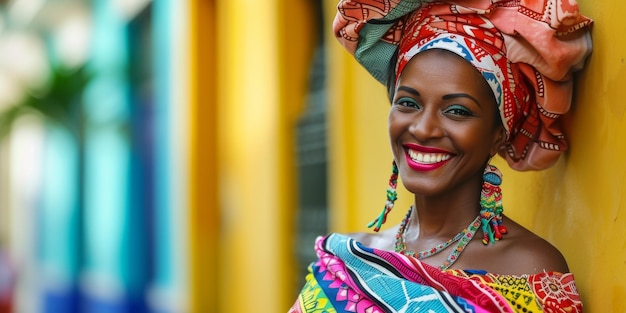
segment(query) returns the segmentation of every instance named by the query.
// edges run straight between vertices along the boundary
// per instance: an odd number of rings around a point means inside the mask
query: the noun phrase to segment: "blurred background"
[[[286,312],[302,286],[307,265],[315,259],[312,248],[315,237],[331,231],[361,231],[383,206],[391,160],[386,131],[387,102],[384,88],[371,78],[335,41],[330,27],[337,0],[0,0],[0,313],[21,312]],[[626,206],[621,197],[626,194],[625,117],[626,43],[614,40],[614,34],[626,31],[619,14],[626,4],[601,4],[580,0],[581,11],[596,20],[593,28],[594,50],[586,69],[576,75],[577,87],[570,121],[565,125],[570,135],[571,149],[552,169],[537,173],[514,173],[500,160],[495,160],[504,173],[504,202],[507,214],[559,247],[569,262],[588,312],[626,312],[622,297],[626,292]],[[398,211],[390,216],[389,226],[400,220],[412,197],[401,190]]]

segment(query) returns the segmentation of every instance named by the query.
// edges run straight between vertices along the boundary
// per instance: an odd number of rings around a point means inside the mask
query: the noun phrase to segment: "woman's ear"
[[[491,157],[495,156],[504,144],[507,138],[506,132],[503,126],[499,125],[495,130],[493,143],[492,146],[490,153]]]

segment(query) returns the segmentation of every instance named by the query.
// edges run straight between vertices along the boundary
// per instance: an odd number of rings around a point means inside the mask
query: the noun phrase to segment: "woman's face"
[[[392,148],[402,181],[406,188],[414,194],[429,196],[441,195],[463,186],[475,187],[482,179],[482,173],[488,159],[494,155],[506,137],[500,122],[495,100],[484,78],[471,64],[451,52],[435,49],[419,53],[406,66],[399,79],[389,115],[389,130]]]

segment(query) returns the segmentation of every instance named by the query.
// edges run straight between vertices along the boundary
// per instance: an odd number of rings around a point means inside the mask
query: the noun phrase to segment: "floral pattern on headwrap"
[[[373,76],[384,84],[388,78],[382,73],[389,70],[389,66],[395,66],[396,81],[405,65],[416,53],[433,48],[442,48],[453,52],[465,58],[484,76],[494,93],[508,138],[504,148],[500,152],[512,168],[518,170],[540,170],[552,166],[567,147],[567,142],[561,130],[560,119],[570,108],[573,85],[571,73],[582,68],[585,59],[591,51],[591,41],[588,26],[592,23],[590,19],[579,14],[577,3],[567,0],[488,0],[428,2],[418,1],[360,0],[354,1],[342,0],[338,6],[338,12],[333,25],[337,38]],[[390,65],[390,60],[399,45],[398,63]]]

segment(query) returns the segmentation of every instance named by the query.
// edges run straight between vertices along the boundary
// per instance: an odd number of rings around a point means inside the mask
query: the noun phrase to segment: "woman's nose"
[[[437,112],[430,112],[426,109],[423,113],[415,117],[415,118],[409,129],[409,130],[417,139],[422,140],[426,140],[432,138],[442,137],[444,134],[441,123],[441,120]]]

